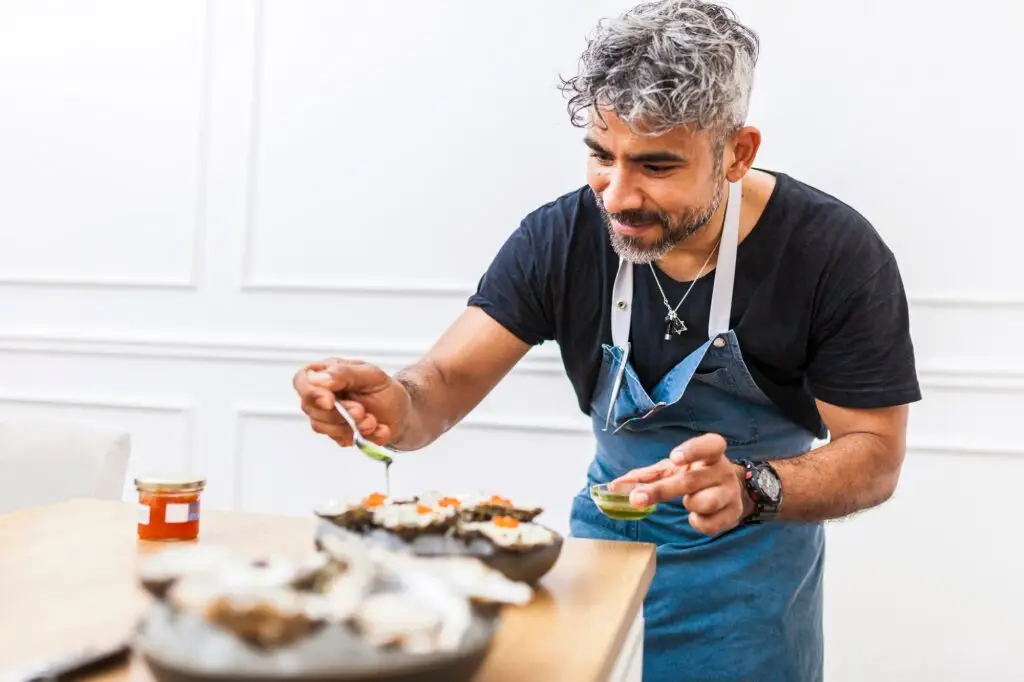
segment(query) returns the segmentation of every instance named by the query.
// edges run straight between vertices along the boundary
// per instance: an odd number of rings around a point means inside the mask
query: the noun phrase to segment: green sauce
[[[591,490],[591,497],[601,512],[610,518],[627,521],[644,519],[656,510],[657,504],[653,504],[642,508],[636,508],[629,501],[629,495],[617,494],[604,491]]]

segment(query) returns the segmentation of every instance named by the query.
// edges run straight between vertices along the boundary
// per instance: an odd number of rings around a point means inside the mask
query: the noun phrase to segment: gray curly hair
[[[583,53],[577,74],[561,82],[561,89],[568,99],[568,109],[572,123],[580,128],[586,125],[585,111],[608,109],[635,133],[656,136],[681,125],[725,134],[741,127],[745,122],[760,41],[753,31],[739,22],[731,9],[715,3],[696,0],[660,0],[640,4],[616,18],[600,20]]]

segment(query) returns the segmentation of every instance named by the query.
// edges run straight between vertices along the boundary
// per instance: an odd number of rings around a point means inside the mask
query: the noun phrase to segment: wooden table
[[[128,633],[149,599],[134,582],[137,557],[166,548],[166,544],[139,542],[136,537],[135,506],[128,503],[79,500],[0,515],[0,679],[5,669],[80,646],[117,641]],[[526,607],[508,607],[491,651],[475,680],[479,682],[521,682],[525,680],[553,680],[579,682],[638,679],[642,632],[641,605],[655,570],[654,549],[648,544],[568,539],[556,567],[542,580],[537,597]],[[303,552],[311,550],[315,519],[208,511],[203,515],[200,543],[221,544],[246,553]],[[92,678],[96,680],[150,680],[142,662],[134,659],[129,667]]]

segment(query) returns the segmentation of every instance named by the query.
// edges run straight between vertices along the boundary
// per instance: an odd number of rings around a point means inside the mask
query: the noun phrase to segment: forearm
[[[394,375],[408,395],[407,407],[390,445],[400,450],[416,450],[427,446],[458,423],[477,406],[526,353],[530,348],[477,307],[468,307],[422,359]]]
[[[822,521],[840,518],[878,505],[888,500],[896,488],[903,457],[903,445],[874,434],[864,433],[851,433],[840,437],[828,444],[805,454],[789,459],[770,461],[782,480],[783,498],[778,519],[796,521]]]
[[[394,377],[403,387],[408,395],[408,409],[390,446],[399,450],[416,450],[427,446],[455,425],[472,409],[473,405],[465,405],[458,390],[453,387],[450,380],[432,359],[427,358],[397,373]]]

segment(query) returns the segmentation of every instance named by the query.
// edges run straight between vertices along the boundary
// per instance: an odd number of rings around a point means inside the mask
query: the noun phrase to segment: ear
[[[739,181],[750,169],[753,165],[761,142],[761,133],[757,128],[750,126],[745,126],[733,133],[726,145],[727,154],[725,171],[727,179],[731,182]]]

